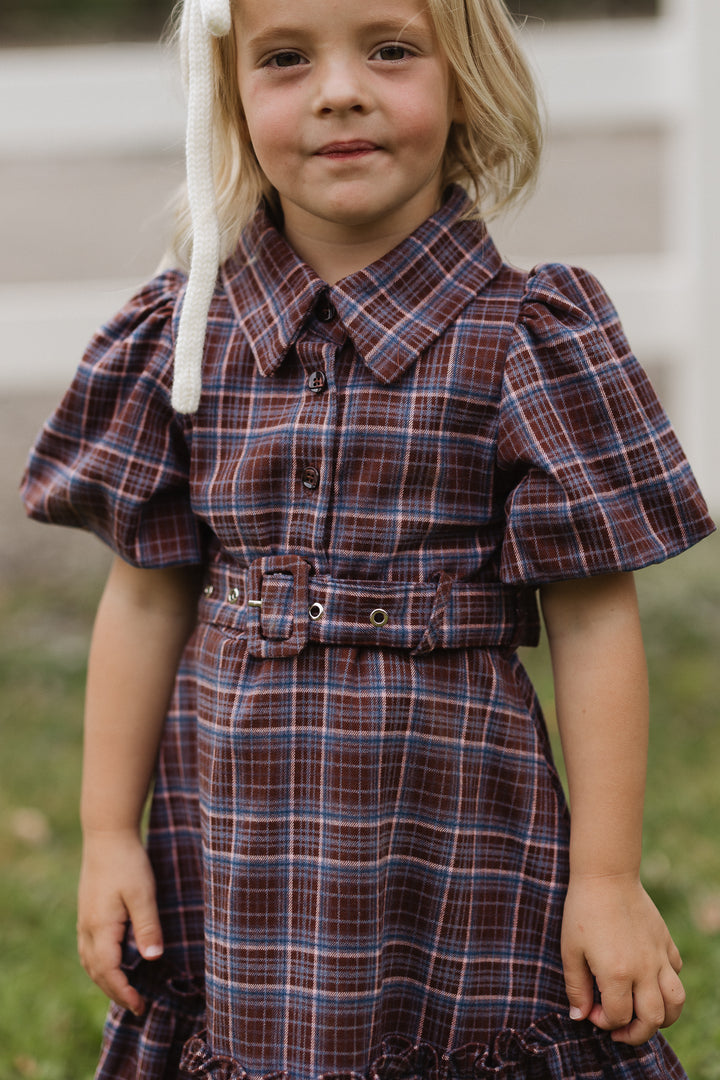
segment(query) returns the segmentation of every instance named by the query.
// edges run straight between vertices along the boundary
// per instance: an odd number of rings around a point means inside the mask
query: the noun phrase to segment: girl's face
[[[407,235],[438,208],[441,196],[441,170],[450,123],[462,119],[451,73],[422,0],[240,0],[235,6],[238,85],[249,135],[262,170],[279,195],[287,238],[304,237],[320,243]]]

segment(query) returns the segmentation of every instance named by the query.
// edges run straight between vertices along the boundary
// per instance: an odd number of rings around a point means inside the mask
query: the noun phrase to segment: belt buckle
[[[306,561],[296,555],[279,555],[256,558],[248,567],[245,581],[247,649],[251,656],[261,659],[295,656],[303,650],[309,639],[308,590],[310,567]],[[262,624],[264,579],[274,574],[285,574],[293,578],[292,630],[289,636],[282,638],[264,637]]]

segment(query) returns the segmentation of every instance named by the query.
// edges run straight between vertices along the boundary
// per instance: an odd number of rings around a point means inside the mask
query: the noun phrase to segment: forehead
[[[360,31],[366,27],[401,28],[412,23],[431,28],[432,22],[427,0],[333,0],[233,0],[233,10],[236,21],[245,33],[263,32],[274,28],[328,30],[339,26]]]

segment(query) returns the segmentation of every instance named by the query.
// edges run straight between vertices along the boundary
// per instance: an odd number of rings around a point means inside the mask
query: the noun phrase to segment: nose
[[[336,58],[319,66],[316,75],[315,112],[320,115],[336,113],[365,112],[369,105],[369,97],[367,85],[367,78],[363,79],[364,70],[347,58]]]

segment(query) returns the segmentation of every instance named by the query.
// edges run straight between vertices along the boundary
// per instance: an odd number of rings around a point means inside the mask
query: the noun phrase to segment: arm
[[[685,997],[679,977],[681,958],[659,913],[642,887],[639,877],[648,734],[647,674],[634,583],[631,575],[617,574],[544,586],[540,592],[552,657],[558,721],[568,777],[571,810],[570,879],[564,914],[562,948],[566,985],[573,1019],[588,1018],[621,1042],[638,1045],[678,1018]],[[593,1005],[593,975],[601,994],[601,1004]]]
[[[154,880],[140,836],[141,818],[155,764],[163,723],[180,655],[194,623],[198,581],[194,569],[145,570],[133,568],[118,558],[114,562],[97,613],[89,659],[86,698],[81,820],[83,831],[83,854],[78,903],[78,947],[84,967],[105,993],[119,1004],[139,1014],[145,1006],[141,997],[130,985],[120,967],[122,941],[128,919],[132,922],[141,954],[149,960],[162,954],[162,939],[155,899]]]

